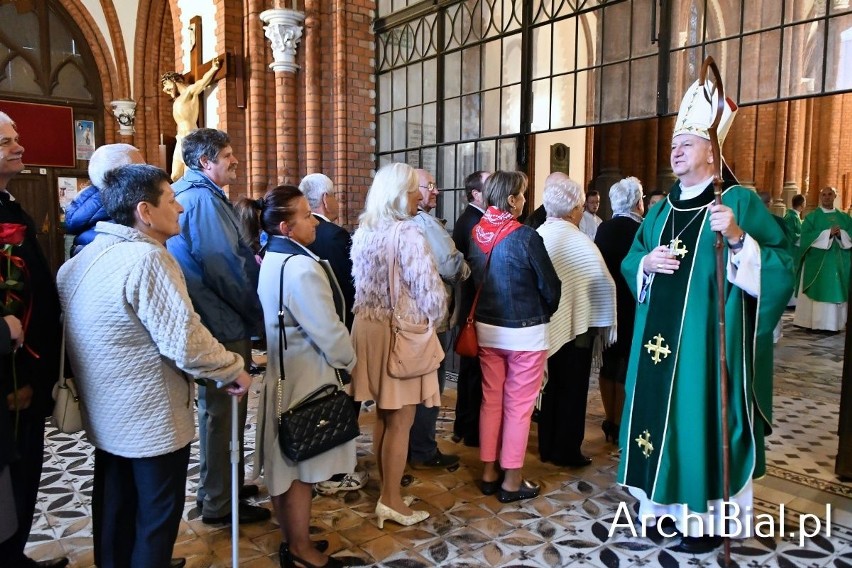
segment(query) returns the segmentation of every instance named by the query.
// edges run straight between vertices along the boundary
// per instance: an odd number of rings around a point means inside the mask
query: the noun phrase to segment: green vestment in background
[[[801,280],[801,292],[816,302],[838,304],[846,302],[848,298],[850,271],[850,258],[852,258],[852,249],[843,247],[840,238],[831,238],[829,247],[825,249],[814,246],[816,241],[824,231],[830,231],[833,226],[838,226],[852,236],[852,219],[845,213],[836,209],[828,213],[819,208],[808,214],[802,225],[801,242],[801,261],[799,269]]]

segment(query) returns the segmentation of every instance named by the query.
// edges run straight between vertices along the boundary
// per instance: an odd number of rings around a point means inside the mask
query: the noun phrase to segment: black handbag
[[[352,400],[343,389],[339,370],[335,369],[338,385],[324,385],[313,392],[286,411],[281,410],[282,383],[285,379],[283,351],[287,348],[284,320],[285,308],[283,300],[284,269],[292,254],[283,262],[280,275],[279,318],[280,339],[278,355],[279,359],[280,379],[278,386],[278,410],[279,416],[278,435],[279,445],[284,456],[296,463],[311,458],[356,438],[360,433],[357,416]]]

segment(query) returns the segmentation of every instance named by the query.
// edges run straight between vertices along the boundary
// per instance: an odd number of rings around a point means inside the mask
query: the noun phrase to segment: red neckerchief
[[[514,217],[510,212],[504,212],[493,206],[489,206],[479,223],[474,227],[472,235],[475,242],[482,252],[487,254],[501,241],[512,232],[522,226]]]

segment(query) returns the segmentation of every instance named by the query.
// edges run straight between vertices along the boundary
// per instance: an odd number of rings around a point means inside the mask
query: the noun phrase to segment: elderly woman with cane
[[[251,383],[240,356],[226,350],[202,324],[189,299],[180,267],[164,246],[166,240],[179,232],[178,218],[183,209],[176,201],[166,172],[149,165],[125,165],[106,174],[101,189],[103,204],[114,223],[99,222],[93,242],[60,269],[57,279],[65,317],[67,350],[79,389],[88,439],[95,447],[94,484],[92,500],[93,531],[96,565],[103,567],[169,566],[185,500],[185,488],[191,443],[195,435],[193,398],[196,386],[189,376],[224,378],[227,393],[242,397]]]

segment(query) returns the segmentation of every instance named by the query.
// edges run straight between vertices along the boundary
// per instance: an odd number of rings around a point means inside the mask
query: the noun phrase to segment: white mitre
[[[703,87],[696,80],[686,92],[682,100],[673,133],[673,138],[681,134],[692,134],[710,141],[709,129],[715,117],[717,109],[718,91],[707,81]],[[726,97],[722,117],[717,132],[720,149],[723,144],[738,108],[734,101]]]

